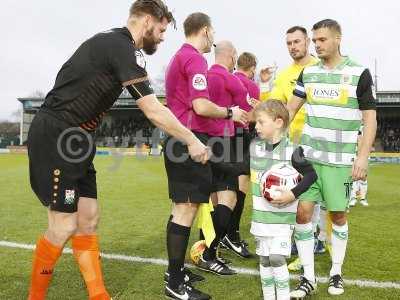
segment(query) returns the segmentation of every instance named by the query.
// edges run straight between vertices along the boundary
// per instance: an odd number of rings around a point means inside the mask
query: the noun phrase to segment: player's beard
[[[306,55],[307,51],[305,49],[304,51],[300,51],[292,54],[291,52],[290,54],[293,59],[293,60],[297,61],[303,59]]]
[[[148,30],[147,30],[143,38],[143,48],[142,48],[147,55],[151,55],[155,53],[159,42],[157,42],[154,36],[154,27]]]

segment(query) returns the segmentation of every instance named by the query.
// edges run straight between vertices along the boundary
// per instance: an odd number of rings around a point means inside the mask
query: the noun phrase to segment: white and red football
[[[262,174],[261,179],[260,185],[261,191],[262,196],[268,201],[272,201],[272,198],[277,196],[280,192],[275,189],[278,187],[283,187],[289,190],[296,186],[301,178],[301,177],[297,170],[290,165],[285,163],[280,163],[273,166],[267,171]]]

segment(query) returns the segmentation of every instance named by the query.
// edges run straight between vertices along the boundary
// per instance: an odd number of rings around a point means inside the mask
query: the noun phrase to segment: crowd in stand
[[[378,124],[377,137],[381,139],[382,146],[384,151],[391,152],[400,152],[400,123],[398,122],[398,118],[392,118],[378,119]]]
[[[126,118],[114,118],[109,122],[104,121],[101,123],[96,131],[96,146],[115,147],[134,147],[139,144],[144,144],[151,147],[152,141],[152,135],[155,128],[145,116],[140,114]]]
[[[152,136],[155,128],[145,116],[141,114],[137,114],[128,118],[114,118],[109,122],[103,121],[98,128],[96,132],[96,146],[113,147],[134,147],[138,144],[142,144],[152,147]],[[378,123],[377,138],[380,138],[383,150],[389,152],[400,152],[400,123],[398,122],[398,118],[379,118]]]

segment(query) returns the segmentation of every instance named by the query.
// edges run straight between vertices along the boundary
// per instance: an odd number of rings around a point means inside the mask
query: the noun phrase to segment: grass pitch
[[[95,160],[97,176],[99,200],[101,207],[101,218],[99,230],[102,251],[106,253],[122,254],[147,258],[167,258],[165,246],[165,226],[170,210],[170,200],[168,199],[166,178],[162,158],[108,157],[100,157]],[[400,165],[375,165],[370,167],[369,180],[369,207],[358,206],[351,210],[349,217],[350,233],[347,255],[343,271],[345,279],[372,280],[380,282],[389,281],[400,283],[400,235],[398,230],[400,205],[400,190],[398,177]],[[27,156],[19,154],[0,155],[0,240],[28,244],[34,244],[37,238],[45,229],[47,222],[46,210],[40,204],[30,189]],[[156,265],[103,259],[104,276],[107,287],[114,299],[164,299],[163,290],[163,274],[165,267]],[[0,247],[0,299],[26,299],[29,282],[32,252],[28,250]],[[258,276],[240,275],[224,278],[206,274],[206,280],[196,286],[211,294],[214,299],[261,299],[261,290]],[[47,299],[87,299],[86,289],[75,262],[71,254],[64,254],[58,262]],[[310,299],[400,299],[400,289],[369,288],[347,285],[345,295],[337,297],[328,297],[326,284],[319,284],[319,293]],[[254,253],[254,240],[249,233],[251,204],[248,197],[241,227],[242,236],[250,243],[250,248]],[[321,276],[327,276],[330,268],[330,260],[327,254],[316,256],[316,273]],[[233,261],[233,266],[257,269],[259,264],[256,258],[244,260],[226,252],[225,256]],[[191,245],[198,236],[197,230],[192,230]]]

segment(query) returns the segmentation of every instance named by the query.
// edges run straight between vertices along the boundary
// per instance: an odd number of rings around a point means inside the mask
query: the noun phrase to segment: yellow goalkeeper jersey
[[[300,74],[304,67],[312,65],[318,62],[318,59],[312,56],[308,64],[303,66],[294,63],[288,67],[279,72],[276,77],[273,88],[269,96],[269,99],[275,99],[280,100],[286,103],[290,100],[293,95],[293,91],[297,80]],[[292,143],[298,144],[301,136],[304,125],[305,119],[305,110],[304,105],[296,115],[290,126],[289,133],[290,139]]]

